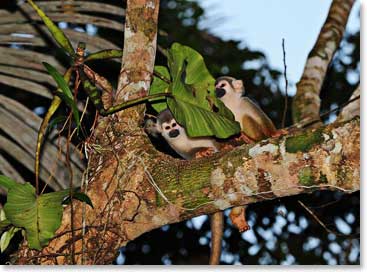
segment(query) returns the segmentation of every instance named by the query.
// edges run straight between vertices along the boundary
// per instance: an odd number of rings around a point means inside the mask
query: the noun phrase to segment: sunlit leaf
[[[18,228],[13,226],[7,231],[2,234],[0,240],[0,248],[1,252],[4,252],[7,248],[11,240],[17,231],[18,232],[22,228]]]
[[[235,121],[232,112],[218,99],[214,95],[214,86],[215,80],[206,67],[203,57],[196,51],[189,47],[174,43],[168,51],[168,65],[172,83],[169,84],[161,80],[161,82],[155,78],[156,82],[152,92],[158,92],[167,89],[172,93],[172,98],[167,98],[168,106],[171,111],[178,122],[186,128],[188,135],[192,137],[207,136],[215,136],[219,138],[226,138],[240,132],[240,127],[239,123]],[[167,76],[168,71],[162,68],[158,69]],[[158,109],[160,110],[164,109],[163,103]]]
[[[47,245],[48,241],[54,236],[55,231],[60,227],[63,209],[61,204],[62,200],[70,193],[68,189],[62,191],[44,194],[40,196],[36,196],[34,187],[29,183],[24,184],[17,184],[9,190],[7,201],[4,207],[4,210],[8,219],[14,226],[25,229],[26,237],[30,247],[31,248],[40,250],[43,246]]]
[[[31,0],[27,0],[28,2],[38,14],[41,18],[50,32],[51,34],[60,46],[68,53],[72,56],[75,56],[75,52],[69,40],[66,36],[61,29],[59,29],[45,13]]]
[[[169,84],[170,83],[168,83],[157,76],[154,76],[154,77],[149,93],[151,95],[155,94],[168,92]],[[167,108],[166,98],[164,97],[162,98],[157,98],[148,100],[152,103],[152,107],[158,112],[161,112]],[[155,66],[154,71],[168,80],[170,80],[170,76],[169,72],[167,68],[163,66]]]

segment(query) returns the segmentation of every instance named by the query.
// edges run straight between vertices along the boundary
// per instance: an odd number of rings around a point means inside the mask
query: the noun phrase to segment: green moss
[[[285,143],[286,147],[286,151],[292,153],[297,153],[298,151],[305,152],[309,151],[315,144],[319,144],[323,141],[322,130],[323,129],[319,129],[317,130],[312,132],[308,132],[304,134],[299,135],[287,138]]]
[[[203,161],[199,170],[196,166],[186,162],[178,162],[175,169],[170,168],[170,171],[165,164],[157,165],[155,170],[152,173],[153,178],[164,195],[171,203],[176,203],[183,206],[185,208],[194,208],[203,204],[210,202],[211,200],[202,190],[210,186],[210,175],[214,166],[212,162],[208,159]],[[158,207],[166,205],[167,203],[158,192],[156,195],[156,203]],[[162,182],[163,179],[166,182]]]
[[[312,172],[312,168],[310,167],[306,167],[302,169],[301,169],[298,174],[299,181],[302,185],[306,186],[310,186],[314,184],[314,177]]]

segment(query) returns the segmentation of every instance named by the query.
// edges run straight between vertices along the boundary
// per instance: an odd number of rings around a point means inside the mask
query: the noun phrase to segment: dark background
[[[359,192],[348,195],[326,191],[252,204],[248,207],[247,217],[252,229],[242,235],[234,229],[226,216],[221,264],[359,264],[360,260],[360,209]],[[176,1],[162,0],[159,19],[160,34],[157,43],[164,48],[168,48],[174,41],[193,47],[203,55],[208,68],[214,77],[226,74],[243,80],[249,96],[257,102],[271,118],[278,128],[280,127],[285,98],[279,88],[280,82],[284,80],[282,71],[272,69],[263,53],[245,48],[239,48],[240,41],[224,41],[205,30],[198,30],[198,23],[206,12],[195,2],[182,0]],[[177,224],[171,225],[146,233],[123,248],[117,260],[119,264],[208,264],[210,236],[210,225],[207,215],[202,217]],[[347,73],[356,70],[359,74],[360,52],[360,32],[346,33],[342,45],[329,68],[321,93],[322,104],[321,113],[325,112],[347,101],[353,91],[358,86],[347,81]],[[11,94],[30,108],[47,107],[50,102],[45,99],[20,97],[14,89],[1,84],[1,94],[12,90]],[[112,81],[117,77],[120,64],[115,62],[99,62],[94,65],[94,69]],[[123,33],[98,27],[97,34],[121,47]],[[302,200],[334,233],[327,232],[297,201]],[[245,62],[256,60],[262,63],[259,69],[243,69]],[[6,1],[0,4],[0,8],[17,11],[15,1]],[[166,65],[166,58],[157,52],[156,65]],[[58,51],[51,47],[34,49],[51,54],[58,54]],[[20,171],[29,180],[33,179],[33,175],[19,166]],[[288,106],[286,124],[291,126],[291,112]],[[121,6],[121,0],[99,1]],[[93,109],[91,109],[90,117],[84,125],[88,127],[93,119]],[[158,148],[164,149],[165,143],[154,141]],[[69,28],[78,27],[85,29],[84,25],[67,24]],[[8,251],[1,255],[2,262],[7,260]],[[324,121],[329,121],[329,117],[325,116]],[[293,99],[288,96],[288,104]],[[75,141],[83,141],[82,137]],[[120,21],[124,18],[114,18]],[[148,113],[153,113],[148,107]],[[106,15],[95,13],[100,16]]]

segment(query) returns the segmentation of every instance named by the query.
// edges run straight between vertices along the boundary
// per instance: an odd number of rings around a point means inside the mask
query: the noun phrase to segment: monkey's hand
[[[279,137],[283,135],[287,135],[289,133],[288,130],[284,129],[280,129],[276,130],[276,131],[272,133],[271,137],[277,137],[275,138]]]
[[[252,139],[243,132],[241,130],[241,132],[240,136],[236,137],[235,140],[238,141],[245,142],[243,143],[249,144],[254,143],[254,140]]]
[[[238,207],[233,207],[230,213],[230,218],[232,222],[233,225],[238,228],[241,233],[250,229],[250,227],[246,220],[245,213],[246,207],[244,206]]]
[[[210,147],[206,148],[200,148],[200,150],[195,153],[195,158],[201,158],[210,156],[216,152],[216,150],[214,148]]]

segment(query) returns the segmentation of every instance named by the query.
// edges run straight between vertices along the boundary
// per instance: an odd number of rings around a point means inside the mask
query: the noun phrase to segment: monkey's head
[[[155,123],[152,119],[148,119],[145,124],[145,128],[146,132],[156,137],[160,134],[169,142],[173,141],[177,139],[181,136],[186,136],[186,134],[184,128],[182,127],[177,123],[169,109],[167,109],[163,111],[157,116],[157,119]]]
[[[223,101],[226,105],[229,103],[238,99],[243,95],[244,91],[244,86],[242,80],[238,80],[232,77],[224,76],[216,79],[215,86],[215,93],[216,97]]]

